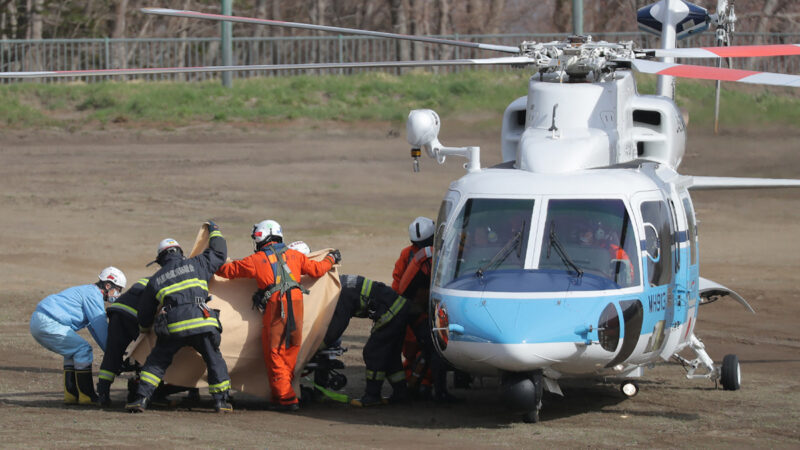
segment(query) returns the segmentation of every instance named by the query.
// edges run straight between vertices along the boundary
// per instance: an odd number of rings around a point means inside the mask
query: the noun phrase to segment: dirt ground
[[[360,409],[334,404],[312,405],[293,415],[265,411],[262,402],[239,397],[234,414],[219,416],[206,404],[199,408],[155,409],[136,416],[123,412],[124,382],[118,379],[113,390],[114,410],[63,406],[59,357],[39,346],[29,334],[28,319],[40,298],[69,286],[92,282],[101,268],[112,264],[124,270],[130,281],[150,273],[144,264],[153,259],[157,243],[168,236],[190,246],[201,222],[213,217],[228,239],[230,257],[243,257],[251,251],[250,228],[257,221],[270,217],[283,224],[288,240],[304,239],[312,248],[339,247],[343,255],[343,271],[389,282],[394,259],[407,240],[407,223],[418,215],[435,216],[445,186],[464,172],[458,160],[442,166],[424,157],[420,174],[412,173],[404,129],[384,123],[312,124],[298,123],[234,128],[200,125],[172,131],[108,130],[67,134],[54,131],[3,132],[0,138],[0,408],[0,442],[3,447],[236,447],[311,448],[416,447],[752,447],[797,448],[800,444],[800,346],[797,323],[800,312],[800,190],[719,191],[693,195],[700,222],[702,275],[736,290],[749,300],[758,313],[753,316],[731,300],[702,307],[696,332],[717,362],[727,353],[738,353],[744,375],[740,392],[718,391],[711,382],[686,380],[681,366],[664,363],[647,372],[637,398],[623,399],[616,385],[596,383],[565,387],[565,398],[547,397],[540,424],[526,425],[502,406],[494,379],[477,380],[472,390],[452,390],[467,401],[453,406],[428,402]],[[732,130],[718,137],[690,128],[688,152],[680,171],[687,174],[800,178],[800,130]],[[499,162],[499,133],[480,121],[444,119],[442,141],[450,145],[481,145],[484,166]],[[363,390],[361,353],[368,331],[367,321],[357,320],[345,336],[348,394],[358,396]],[[96,348],[95,372],[102,353]]]

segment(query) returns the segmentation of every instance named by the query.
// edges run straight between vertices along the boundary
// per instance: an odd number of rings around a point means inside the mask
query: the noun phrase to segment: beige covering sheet
[[[216,276],[209,282],[209,291],[213,298],[209,306],[220,311],[220,320],[223,327],[220,350],[227,364],[233,390],[268,399],[271,395],[263,357],[261,338],[262,321],[260,312],[252,309],[252,295],[257,289],[256,281],[252,279],[229,280]],[[311,292],[304,296],[303,341],[299,353],[293,386],[299,396],[300,372],[319,347],[332,317],[341,287],[338,275],[338,265],[334,269],[317,279],[304,276],[300,283]],[[176,355],[164,377],[164,381],[171,384],[190,387],[207,387],[206,366],[200,355],[190,347],[184,347]],[[139,337],[128,349],[128,354],[142,366],[156,341],[156,335],[152,331]],[[199,231],[190,256],[194,256],[202,252],[208,246],[208,231],[204,225]],[[309,258],[319,261],[329,253],[327,249],[310,253]]]

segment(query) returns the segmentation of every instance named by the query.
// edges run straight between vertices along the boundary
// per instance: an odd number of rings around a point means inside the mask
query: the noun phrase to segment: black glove
[[[206,223],[207,227],[209,232],[217,231],[219,230],[219,226],[212,221],[213,220],[208,220]]]
[[[328,256],[330,256],[334,259],[334,263],[336,264],[340,263],[342,259],[340,251],[338,249],[334,249],[328,253]]]
[[[252,300],[252,309],[257,310],[263,314],[266,308],[267,299],[265,295],[266,291],[260,289],[253,293]]]

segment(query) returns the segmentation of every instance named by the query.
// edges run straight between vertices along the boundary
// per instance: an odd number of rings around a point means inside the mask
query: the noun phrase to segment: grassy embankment
[[[371,120],[402,122],[411,108],[433,108],[443,116],[460,115],[499,116],[510,101],[526,93],[528,73],[523,71],[496,72],[466,71],[455,74],[441,75],[418,72],[397,76],[374,72],[348,76],[287,76],[235,81],[233,89],[225,89],[216,81],[197,83],[169,82],[144,82],[62,83],[46,84],[25,82],[0,86],[0,127],[15,129],[36,128],[60,128],[70,130],[103,127],[111,123],[134,128],[145,127],[170,128],[201,122],[259,123],[297,119],[350,121]],[[726,127],[775,126],[796,126],[800,121],[800,91],[735,86],[726,82],[722,98],[722,122]],[[692,125],[708,125],[713,119],[714,83],[679,80],[678,104],[689,112]],[[640,92],[653,93],[655,77],[641,77]]]

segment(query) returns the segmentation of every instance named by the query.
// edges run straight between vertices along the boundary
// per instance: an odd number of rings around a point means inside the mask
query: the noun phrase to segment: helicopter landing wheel
[[[522,415],[522,419],[524,423],[538,423],[540,419],[539,414],[539,409],[534,409],[534,410],[526,412]]]
[[[724,357],[721,370],[721,375],[720,380],[724,390],[736,391],[740,389],[741,375],[741,370],[738,358],[735,354],[729,354]]]
[[[638,382],[631,380],[625,380],[620,386],[620,390],[627,398],[631,398],[637,395],[639,391],[639,387]]]

